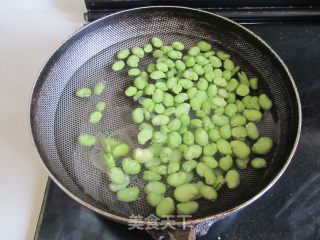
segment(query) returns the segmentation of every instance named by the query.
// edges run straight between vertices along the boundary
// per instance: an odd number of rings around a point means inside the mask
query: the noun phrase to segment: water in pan
[[[127,217],[133,214],[139,214],[143,216],[147,216],[156,211],[149,207],[145,198],[145,194],[141,194],[138,202],[126,204],[117,201],[115,194],[108,189],[109,181],[106,174],[97,167],[90,157],[99,155],[98,150],[81,147],[77,142],[77,137],[80,133],[112,135],[128,143],[132,149],[137,146],[136,136],[138,131],[138,126],[131,121],[131,111],[139,104],[124,95],[124,90],[132,83],[133,77],[127,77],[127,71],[115,72],[111,71],[111,65],[115,60],[114,54],[121,49],[136,46],[144,46],[153,35],[138,36],[105,49],[94,56],[78,69],[68,83],[61,96],[56,110],[55,123],[55,141],[62,164],[74,182],[83,192],[87,196],[103,210]],[[225,186],[220,190],[218,200],[214,202],[200,200],[200,210],[193,218],[203,217],[221,212],[239,203],[241,199],[254,189],[255,185],[259,184],[267,174],[269,170],[261,171],[254,170],[250,168],[241,172],[241,186],[235,190],[228,190]],[[241,56],[219,42],[211,39],[215,50],[226,50],[231,53],[233,60],[250,76],[257,76],[260,81],[259,92],[265,92],[272,97],[269,89],[257,70]],[[263,120],[259,125],[261,134],[272,137],[278,147],[280,128],[278,120],[278,112],[275,106],[272,111],[265,114]],[[82,87],[93,87],[98,81],[106,81],[106,91],[100,96],[93,96],[87,99],[80,99],[74,96],[75,90]],[[165,43],[170,43],[175,40],[183,41],[188,49],[201,39],[193,36],[172,33],[161,35]],[[103,120],[98,124],[88,124],[89,114],[95,110],[95,104],[100,100],[106,101],[107,105],[106,109],[103,113]],[[140,174],[131,178],[130,186],[137,186],[142,190],[145,183]],[[145,70],[147,64],[151,62],[152,57],[145,57],[138,67]],[[273,163],[277,152],[275,151],[267,157],[269,165]]]

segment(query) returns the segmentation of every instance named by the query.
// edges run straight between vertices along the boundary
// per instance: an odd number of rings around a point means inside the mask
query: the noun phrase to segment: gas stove
[[[208,1],[204,0],[166,1],[127,0],[123,1],[113,0],[85,0],[88,11],[85,15],[86,21],[92,21],[111,13],[128,8],[152,5],[181,5],[208,10],[228,17],[243,24],[263,39],[275,50],[288,66],[297,85],[302,104],[303,117],[300,141],[296,152],[288,168],[281,178],[269,191],[256,201],[247,207],[214,223],[206,235],[199,239],[285,239],[320,239],[320,104],[318,96],[320,90],[320,69],[319,65],[320,49],[320,5],[318,1],[310,1],[306,4],[299,0],[291,1],[268,1],[258,0],[246,1],[246,5],[241,1],[226,0]],[[69,197],[54,183],[49,178],[35,236],[38,240],[85,239],[95,240],[108,239],[120,240],[125,239],[152,239],[146,232],[138,230],[129,230],[127,226],[112,222],[92,212],[79,204]]]

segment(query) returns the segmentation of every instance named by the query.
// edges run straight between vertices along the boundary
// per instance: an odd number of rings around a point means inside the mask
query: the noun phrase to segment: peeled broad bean
[[[138,47],[133,47],[131,50],[132,54],[136,55],[137,57],[142,58],[144,57],[144,50],[142,48]]]
[[[182,139],[181,135],[177,132],[172,132],[168,134],[167,140],[166,142],[168,146],[172,148],[176,148],[182,143]]]
[[[262,109],[267,110],[271,109],[272,105],[272,102],[269,97],[265,94],[261,94],[259,97],[259,105],[260,105]]]
[[[217,147],[215,143],[210,143],[212,144],[209,144],[203,147],[203,154],[206,156],[213,156],[217,151]]]
[[[134,55],[132,55],[128,57],[127,62],[126,62],[129,67],[134,68],[138,67],[139,62],[140,60],[138,59],[140,58]],[[124,63],[123,61],[123,66],[120,70],[124,67]],[[121,65],[122,67],[122,64]]]
[[[145,149],[138,148],[134,149],[134,150],[132,155],[134,159],[141,163],[144,163],[152,160],[153,158],[153,154],[151,150],[149,149]]]
[[[141,169],[141,166],[139,162],[135,160],[128,158],[124,158],[122,162],[122,168],[124,172],[130,175],[134,175],[139,173]]]
[[[229,124],[229,118],[227,116],[221,115],[216,115],[216,114],[212,116],[212,121],[215,125],[219,126],[223,126]]]
[[[178,41],[176,41],[172,43],[171,46],[176,50],[180,51],[184,50],[185,47],[183,43]]]
[[[122,70],[125,66],[125,62],[121,60],[118,60],[120,61],[115,61],[117,62],[113,63],[112,68],[113,71],[118,71]],[[133,67],[131,66],[130,66],[131,65],[131,61],[126,63],[129,65],[128,66]],[[130,63],[130,65],[129,64]]]
[[[207,185],[202,185],[200,189],[200,193],[203,198],[207,200],[214,201],[217,199],[217,193],[215,189]]]
[[[102,158],[107,169],[110,169],[116,166],[116,164],[115,159],[111,153],[105,153]]]
[[[170,162],[168,165],[167,169],[167,173],[170,174],[178,172],[180,169],[180,164],[177,162]]]
[[[251,166],[254,168],[258,169],[265,168],[267,165],[267,163],[265,159],[261,158],[254,158],[251,162]]]
[[[80,98],[86,98],[91,96],[91,92],[90,88],[80,88],[82,89],[78,89],[75,93],[76,96]]]
[[[94,111],[96,112],[91,113],[89,118],[89,122],[93,124],[95,124],[99,122],[100,122],[100,121],[102,117],[102,113],[98,111]]]
[[[225,180],[229,189],[233,189],[238,187],[240,183],[240,176],[238,172],[239,171],[234,170],[230,170],[226,173],[225,178]]]
[[[185,172],[175,172],[177,173],[170,174],[167,178],[167,182],[170,186],[177,187],[185,183],[185,182],[187,175]]]
[[[169,123],[170,119],[168,116],[162,115],[156,115],[158,116],[154,116],[152,119],[152,123],[154,126],[158,126],[165,125]]]
[[[103,112],[105,110],[106,106],[106,102],[102,101],[99,101],[96,105],[96,111]]]
[[[245,125],[247,121],[245,117],[241,115],[235,115],[232,119],[231,117],[231,122],[230,120],[231,126],[235,127],[237,126],[241,126]]]
[[[252,147],[252,151],[257,154],[261,154],[262,155],[267,154],[271,151],[273,144],[273,142],[271,138],[269,137],[260,137],[257,141]]]
[[[164,183],[157,181],[152,181],[150,182],[149,182],[145,185],[144,190],[147,193],[156,192],[154,193],[163,194],[166,192],[166,185]]]
[[[220,136],[224,139],[228,139],[230,138],[232,134],[231,129],[229,125],[225,125],[221,127],[220,130]]]
[[[122,184],[125,180],[125,175],[121,169],[117,167],[113,167],[115,168],[111,168],[108,173],[109,177],[111,182],[115,184]]]
[[[187,183],[189,184],[184,184],[180,186],[177,187],[174,191],[174,195],[175,199],[179,202],[185,203],[186,202],[190,202],[188,201],[193,200],[194,196],[195,198],[199,192],[198,188],[193,184]]]
[[[237,127],[232,128],[231,133],[234,138],[243,138],[247,137],[247,131],[245,127],[241,126],[237,126]]]
[[[177,211],[179,214],[190,215],[188,214],[193,214],[197,212],[199,208],[199,204],[198,203],[194,201],[189,201],[191,202],[181,203],[177,204]]]
[[[202,149],[201,146],[197,145],[190,145],[192,146],[188,146],[184,152],[184,154],[183,155],[186,160],[191,160],[196,159],[200,157],[202,153]]]
[[[258,79],[256,78],[251,78],[249,79],[249,83],[250,87],[254,90],[257,90],[258,88]]]
[[[208,139],[208,134],[205,130],[201,128],[197,128],[194,133],[195,141],[198,145],[203,146],[207,145],[209,140]]]
[[[262,117],[262,113],[260,111],[251,109],[248,109],[244,110],[243,114],[245,118],[249,121],[255,122],[259,122],[260,121]]]
[[[221,137],[218,129],[212,129],[208,132],[210,133],[208,134],[211,141],[216,142],[220,139],[221,139]]]
[[[81,134],[80,136],[79,134],[78,140],[79,144],[83,146],[90,147],[94,145],[95,145],[96,141],[96,137],[92,135],[86,134]]]
[[[237,88],[236,90],[236,94],[243,97],[244,96],[248,95],[249,93],[249,89],[247,85],[241,83]]]
[[[157,181],[161,180],[161,175],[157,173],[150,171],[144,171],[143,174],[143,179],[147,180],[148,181]]]
[[[153,37],[151,40],[152,45],[157,48],[159,48],[163,46],[163,42],[162,42],[161,38],[157,37]]]
[[[189,161],[185,161],[182,165],[182,167],[183,171],[188,172],[189,172],[196,168],[197,164],[198,163],[194,160],[187,160]]]
[[[147,53],[151,53],[153,50],[153,48],[151,44],[146,44],[143,48],[144,52]]]
[[[128,202],[136,201],[138,199],[140,191],[137,187],[130,187],[121,190],[117,192],[117,198],[119,201]]]
[[[250,147],[244,142],[237,140],[233,140],[235,141],[231,141],[230,144],[232,148],[232,150],[235,156],[236,156],[243,159],[248,157],[249,156],[251,151],[250,152]]]
[[[117,58],[120,59],[124,59],[128,57],[130,53],[129,49],[122,49],[124,50],[120,50],[117,54]]]
[[[250,122],[245,126],[246,128],[247,134],[250,139],[255,140],[259,138],[259,132],[258,128],[255,123],[251,122]]]
[[[137,108],[133,110],[132,114],[132,118],[135,123],[139,123],[138,124],[143,122],[144,120],[144,110],[141,108]]]
[[[232,154],[232,149],[230,143],[224,139],[219,139],[216,144],[217,144],[217,148],[220,153],[225,154]]]
[[[164,199],[164,195],[162,194],[161,194],[154,192],[150,192],[147,196],[147,202],[148,202],[150,206],[155,207]]]
[[[211,169],[216,168],[217,168],[219,164],[217,160],[216,160],[212,157],[208,156],[204,156],[202,159],[202,161],[207,167]]]
[[[231,156],[229,155],[222,157],[219,161],[219,167],[224,171],[228,171],[233,165],[233,160]]]
[[[165,197],[167,198],[162,199],[159,203],[156,208],[156,215],[159,217],[164,217],[170,215],[172,215],[175,209],[175,207],[173,199],[169,197]]]
[[[213,185],[215,183],[216,179],[216,177],[212,170],[210,168],[206,168],[205,170],[204,168],[203,175],[203,176],[205,179],[206,184],[211,185]]]
[[[183,143],[187,145],[193,145],[194,143],[194,136],[192,132],[190,131],[188,131],[184,133],[183,136]]]
[[[115,145],[112,149],[112,153],[115,158],[119,157],[124,156],[129,152],[129,146],[127,144],[121,143],[122,144]]]
[[[125,175],[125,180],[124,182],[120,184],[110,183],[109,186],[110,191],[115,192],[117,192],[121,190],[126,188],[129,184],[130,183],[130,179],[128,175]]]
[[[237,167],[240,169],[246,169],[247,165],[249,162],[249,158],[242,159],[238,158],[237,158],[235,162],[236,162]]]

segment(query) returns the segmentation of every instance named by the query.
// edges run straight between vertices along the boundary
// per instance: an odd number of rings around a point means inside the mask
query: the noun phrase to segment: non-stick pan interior
[[[156,8],[144,8],[125,12],[108,17],[87,26],[64,43],[51,58],[40,75],[34,90],[31,107],[31,120],[32,130],[36,145],[44,163],[57,181],[76,197],[101,211],[128,218],[131,214],[147,216],[155,211],[147,205],[144,194],[137,202],[126,204],[117,201],[115,195],[108,187],[109,182],[105,173],[95,166],[91,159],[94,154],[99,154],[78,145],[77,137],[80,133],[112,135],[130,144],[132,149],[136,145],[137,126],[132,122],[130,113],[137,103],[124,96],[124,89],[131,84],[132,78],[128,77],[126,71],[113,73],[111,66],[115,59],[114,54],[121,49],[145,45],[152,36],[159,36],[168,44],[176,40],[184,42],[187,47],[193,46],[198,40],[205,39],[213,44],[215,50],[225,50],[230,52],[235,62],[251,77],[258,76],[260,87],[258,92],[265,92],[271,97],[274,104],[272,111],[267,113],[259,124],[261,135],[270,136],[275,142],[273,150],[267,157],[268,166],[266,170],[254,170],[250,167],[246,170],[241,171],[241,185],[235,191],[223,187],[216,202],[200,200],[200,210],[193,218],[200,218],[229,211],[254,197],[270,183],[287,163],[297,136],[299,120],[298,102],[294,87],[286,70],[277,57],[258,39],[242,28],[222,18],[195,10],[169,7],[160,7]],[[73,96],[76,89],[86,86],[93,86],[100,81],[107,81],[106,91],[100,96],[87,99],[80,99]],[[88,124],[88,117],[99,100],[104,100],[108,103],[102,122],[96,125]],[[144,183],[140,174],[132,178],[131,184],[143,188]],[[143,61],[140,66],[144,68],[151,58]]]

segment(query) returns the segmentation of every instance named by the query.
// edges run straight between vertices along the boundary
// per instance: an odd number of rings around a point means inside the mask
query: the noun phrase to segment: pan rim
[[[259,198],[269,190],[279,179],[288,167],[297,148],[301,132],[302,118],[302,114],[301,103],[297,87],[291,74],[288,68],[284,62],[274,50],[262,39],[250,30],[236,22],[220,15],[203,10],[188,7],[178,6],[173,6],[160,5],[156,6],[152,6],[133,8],[121,11],[105,16],[82,27],[72,34],[60,44],[57,47],[49,57],[40,70],[36,79],[33,84],[29,101],[29,134],[31,135],[32,143],[37,151],[36,151],[38,160],[39,160],[51,179],[70,197],[85,207],[103,216],[121,223],[127,224],[132,223],[132,219],[124,217],[104,211],[90,204],[79,198],[65,187],[63,185],[54,175],[46,165],[42,159],[39,152],[39,147],[36,142],[31,116],[33,103],[32,102],[34,94],[34,90],[42,73],[44,72],[48,62],[57,54],[61,48],[65,45],[74,37],[86,29],[103,21],[108,18],[127,12],[137,11],[143,9],[159,9],[163,8],[172,9],[182,9],[210,15],[232,24],[251,35],[253,37],[258,41],[263,44],[263,46],[269,50],[282,66],[289,78],[294,91],[297,103],[298,125],[295,140],[290,153],[286,162],[279,172],[275,176],[264,188],[251,198],[243,203],[224,212],[200,218],[185,221],[185,222],[178,221],[173,223],[174,226],[187,226],[192,227],[192,225],[203,222],[208,221],[216,220],[244,208]],[[137,220],[133,221],[138,224],[148,225],[153,224],[147,221]],[[163,221],[154,223],[159,226],[166,225]]]

